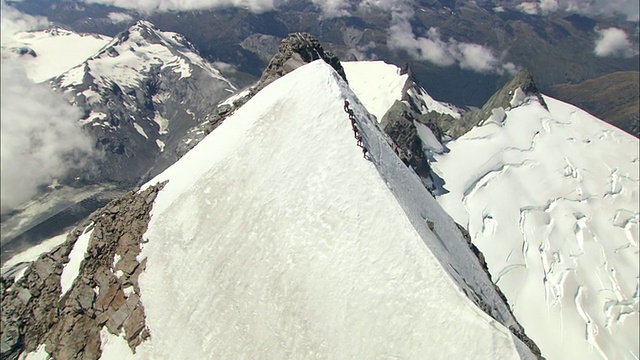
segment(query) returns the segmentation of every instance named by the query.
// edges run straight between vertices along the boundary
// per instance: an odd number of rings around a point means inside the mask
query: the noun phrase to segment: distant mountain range
[[[242,357],[417,358],[427,353],[440,358],[638,358],[638,312],[639,140],[576,107],[545,95],[544,88],[599,104],[616,94],[632,94],[637,73],[636,57],[615,60],[592,55],[593,28],[607,23],[576,16],[540,17],[495,7],[494,2],[421,1],[413,4],[415,29],[435,43],[478,56],[490,47],[508,46],[507,56],[484,63],[490,71],[470,70],[463,54],[448,68],[410,59],[412,50],[387,43],[393,19],[383,12],[356,11],[352,17],[318,18],[319,10],[303,1],[292,1],[279,12],[254,13],[236,9],[155,14],[141,21],[134,12],[119,26],[107,15],[122,9],[67,1],[51,3],[28,0],[18,5],[68,26],[21,34],[2,53],[24,65],[33,79],[53,88],[83,112],[79,121],[101,155],[88,167],[67,173],[34,199],[2,217],[2,358],[13,359],[26,356],[97,359],[198,358]],[[633,120],[637,97],[626,96],[604,109],[637,136]],[[465,103],[432,94],[431,85],[440,95],[457,91]],[[390,62],[355,60],[374,53]],[[65,57],[60,47],[71,48],[77,44],[73,57]],[[301,32],[287,33],[292,28],[307,28],[321,37]],[[603,76],[571,85],[587,74]],[[530,70],[510,66],[531,62]]]
[[[46,81],[58,91],[65,94],[84,114],[80,122],[85,132],[89,134],[99,155],[86,166],[68,172],[64,178],[57,179],[55,188],[46,190],[39,201],[47,204],[36,216],[26,209],[18,209],[10,217],[4,217],[2,237],[3,259],[20,244],[36,237],[51,236],[61,229],[51,225],[50,221],[70,225],[68,218],[77,220],[103,205],[115,194],[139,184],[156,175],[178,159],[190,141],[186,136],[189,130],[204,122],[213,114],[217,104],[237,91],[237,87],[208,62],[201,58],[197,50],[183,37],[175,33],[160,31],[148,22],[140,21],[112,39],[76,33],[61,29],[46,30],[23,35],[24,43],[12,45],[6,52],[20,52],[24,49],[33,50],[33,54],[25,53],[19,59],[37,81],[52,77]],[[64,57],[65,49],[74,49],[75,57]],[[69,197],[78,199],[75,204],[68,204]]]
[[[315,36],[344,61],[356,58],[360,60],[379,59],[402,67],[409,62],[416,77],[433,97],[463,107],[470,106],[479,107],[514,74],[498,71],[501,64],[509,63],[528,69],[535,78],[541,91],[552,93],[552,86],[560,84],[575,84],[619,71],[639,72],[639,56],[597,56],[594,51],[599,36],[596,30],[614,27],[625,31],[637,49],[637,23],[610,17],[594,17],[558,12],[545,15],[527,14],[513,3],[502,1],[423,1],[404,3],[401,10],[413,15],[409,33],[403,34],[404,45],[390,39],[390,31],[397,23],[397,17],[373,7],[352,7],[349,16],[333,17],[323,15],[320,9],[305,1],[289,1],[276,10],[257,14],[238,8],[228,8],[151,14],[147,17],[160,29],[184,34],[208,60],[229,63],[248,75],[238,85],[248,85],[257,77],[273,54],[277,43],[291,32],[304,31]],[[134,12],[107,6],[74,1],[57,1],[25,0],[14,5],[30,13],[48,16],[52,20],[81,32],[101,33],[112,36],[126,27],[128,22],[115,23],[107,16],[115,11],[136,19],[142,16]],[[432,51],[458,52],[455,47],[461,43],[476,44],[491,52],[497,63],[481,71],[474,71],[459,62],[449,66],[434,65],[432,54],[417,51],[420,39],[431,41]],[[623,114],[609,112],[620,99],[630,98],[636,93],[619,86],[607,97],[593,93],[583,101],[593,103],[589,110],[602,119],[618,124],[627,132],[636,134],[632,124],[618,120]],[[556,93],[564,101],[574,100],[575,90],[566,90]],[[622,107],[640,111],[632,100]]]

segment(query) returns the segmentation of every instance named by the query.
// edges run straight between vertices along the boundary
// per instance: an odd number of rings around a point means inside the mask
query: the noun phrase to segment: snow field
[[[409,79],[407,74],[401,74],[401,69],[393,64],[388,64],[382,61],[355,61],[351,62],[341,62],[345,71],[349,86],[362,102],[370,113],[376,116],[379,122],[395,101],[401,101],[403,97],[403,91]],[[431,111],[450,115],[456,118],[460,118],[460,110],[449,104],[439,102],[435,100],[423,89],[418,86],[407,88],[408,95],[421,104],[420,112],[425,113]]]
[[[340,62],[343,66],[347,78],[353,91],[366,106],[368,111],[376,117],[378,121],[381,121],[383,116],[396,100],[401,100],[403,88],[408,78],[408,74],[400,75],[401,69],[394,65],[385,63],[382,61],[359,61],[357,62]],[[380,91],[383,87],[384,91]]]
[[[19,57],[24,66],[28,77],[38,84],[61,74],[82,63],[97,52],[112,39],[104,35],[80,34],[57,28],[47,30],[18,33],[14,35],[12,43],[6,45],[10,47],[26,46],[34,50],[37,57],[26,55]]]
[[[81,265],[89,245],[90,237],[93,231],[93,227],[91,230],[86,230],[93,225],[89,225],[84,231],[82,235],[78,237],[69,255],[69,262],[65,264],[60,278],[61,290],[61,297],[65,295],[67,291],[71,288],[75,279],[79,274]]]
[[[364,358],[465,358],[514,359],[527,352],[504,327],[479,310],[456,285],[427,246],[384,180],[394,182],[395,160],[380,148],[381,135],[371,131],[372,123],[368,120],[367,139],[376,150],[376,164],[387,171],[384,179],[371,163],[363,159],[341,104],[346,97],[360,118],[367,112],[347,86],[327,64],[318,61],[302,67],[269,85],[170,168],[149,183],[170,180],[156,199],[141,258],[147,258],[147,269],[138,279],[152,339],[138,348],[136,358],[322,358],[341,359]]]
[[[432,168],[446,181],[444,187],[451,192],[438,198],[443,207],[460,223],[467,226],[474,243],[484,254],[494,279],[506,295],[515,314],[547,359],[638,359],[638,251],[639,211],[638,140],[574,107],[545,96],[549,112],[534,101],[506,112],[500,124],[487,122],[447,145],[451,152],[437,156]]]

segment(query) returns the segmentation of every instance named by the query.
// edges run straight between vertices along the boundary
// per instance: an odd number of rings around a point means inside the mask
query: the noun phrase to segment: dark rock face
[[[293,33],[283,40],[276,54],[271,60],[264,71],[259,83],[260,89],[280,77],[307,63],[320,59],[324,61],[335,69],[345,81],[347,81],[345,73],[339,59],[332,53],[324,50],[317,39],[308,33]]]
[[[426,116],[417,112],[405,104],[404,102],[396,101],[383,117],[381,124],[384,131],[393,141],[396,148],[396,152],[404,163],[412,168],[420,178],[427,189],[432,192],[435,190],[430,166],[427,157],[424,152],[422,142],[418,136],[416,126],[413,122],[419,122],[428,126],[435,134],[439,134],[439,129],[434,123],[430,122]]]
[[[277,52],[273,57],[264,71],[259,81],[231,103],[218,106],[207,119],[205,123],[198,125],[189,131],[188,139],[179,146],[177,151],[180,157],[192,148],[208,134],[216,128],[228,117],[248,101],[257,93],[272,82],[301,66],[316,60],[321,59],[334,68],[346,82],[346,75],[338,57],[329,52],[325,51],[317,39],[309,34],[305,33],[295,33],[289,35],[281,42]]]
[[[49,253],[43,255],[26,269],[23,277],[15,281],[13,276],[2,277],[2,314],[0,331],[2,339],[1,358],[16,359],[20,353],[33,351],[41,344],[45,344],[47,352],[57,359],[98,359],[101,354],[100,330],[104,327],[113,334],[119,334],[124,330],[124,336],[132,349],[150,336],[145,324],[144,306],[140,300],[138,277],[145,267],[145,262],[139,263],[136,259],[143,241],[142,236],[146,230],[153,201],[164,184],[159,184],[139,193],[132,192],[112,202],[92,215],[84,223],[69,234],[67,241]],[[92,231],[87,250],[78,275],[70,289],[61,297],[60,278],[72,248],[83,232]]]
[[[282,39],[278,37],[272,35],[260,34],[253,34],[245,39],[239,44],[246,50],[250,51],[255,54],[263,61],[266,63],[268,63],[278,51],[279,45]]]

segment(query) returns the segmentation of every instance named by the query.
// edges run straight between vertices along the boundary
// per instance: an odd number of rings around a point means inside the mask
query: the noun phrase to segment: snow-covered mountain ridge
[[[84,62],[54,79],[53,83],[55,87],[74,96],[74,103],[84,109],[86,113],[83,123],[94,135],[101,146],[106,152],[109,164],[98,177],[119,181],[139,181],[140,177],[149,173],[153,175],[177,159],[175,149],[188,129],[203,121],[213,110],[217,104],[236,90],[235,86],[222,76],[220,72],[199,56],[191,44],[178,34],[160,31],[147,21],[139,21],[127,30],[117,36],[99,52]],[[148,157],[157,158],[154,165]]]
[[[148,184],[169,180],[153,201],[150,224],[142,239],[142,252],[137,258],[143,269],[132,292],[116,289],[116,297],[137,297],[144,306],[150,338],[138,345],[133,355],[121,333],[99,327],[102,358],[214,358],[234,356],[358,358],[387,357],[416,358],[428,353],[435,358],[463,358],[471,354],[477,358],[536,358],[529,349],[505,327],[518,327],[451,219],[438,206],[417,177],[396,156],[376,123],[338,74],[321,60],[302,67],[269,85],[238,110],[191,151]],[[373,162],[363,159],[341,104],[349,99]],[[477,307],[470,299],[483,300],[498,322]],[[100,299],[106,290],[101,284],[90,284]],[[119,253],[113,260],[113,277],[121,262]],[[59,306],[73,306],[74,299],[65,297]],[[39,352],[56,350],[45,341]],[[110,207],[109,213],[124,215],[122,208]],[[90,264],[80,266],[81,275]],[[91,238],[87,250],[93,254]],[[33,342],[29,352],[39,347]],[[89,233],[82,227],[77,234]],[[34,276],[28,269],[23,276]],[[77,280],[70,291],[81,284]]]
[[[21,246],[21,242],[36,243],[59,233],[114,198],[114,194],[120,195],[134,186],[144,182],[170,165],[181,155],[177,149],[190,129],[203,122],[214,110],[219,102],[227,98],[235,90],[235,86],[223,77],[217,69],[202,58],[187,40],[175,33],[161,31],[148,22],[142,20],[112,39],[84,34],[78,34],[58,28],[30,33],[21,33],[16,37],[32,45],[38,57],[22,56],[19,62],[28,72],[42,65],[49,74],[59,65],[64,70],[46,83],[64,94],[82,112],[80,124],[95,145],[97,156],[91,158],[84,167],[69,171],[52,186],[31,202],[18,207],[10,218],[3,218],[2,229],[3,261]],[[65,61],[52,64],[57,58]]]
[[[96,53],[111,41],[111,38],[103,35],[78,33],[57,27],[44,30],[18,33],[13,35],[11,41],[3,45],[2,58],[10,57],[19,59],[26,71],[28,77],[36,83],[40,83],[57,76],[80,64]]]
[[[452,129],[468,127],[471,131],[443,145],[430,142],[430,136],[419,136],[425,153],[432,156],[431,166],[444,181],[444,194],[437,199],[457,222],[468,228],[474,244],[479,247],[486,259],[493,278],[505,293],[516,316],[548,359],[585,358],[609,358],[634,359],[638,357],[638,140],[578,109],[539,93],[530,75],[525,70],[496,93],[483,109],[464,116],[476,124],[453,124]],[[373,78],[354,76],[353,72],[347,71],[351,86],[356,89],[365,106],[374,109],[382,102],[397,99],[398,95],[387,91],[389,78],[376,83]],[[405,126],[420,128],[415,121]],[[434,151],[434,145],[442,147],[441,151]]]

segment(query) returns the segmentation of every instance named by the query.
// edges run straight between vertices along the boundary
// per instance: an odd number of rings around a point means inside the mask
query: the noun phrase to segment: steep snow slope
[[[437,157],[432,166],[443,179],[449,193],[438,198],[443,207],[460,223],[467,226],[474,244],[484,253],[491,273],[508,298],[516,316],[548,359],[638,359],[638,302],[639,144],[637,139],[599,120],[577,108],[545,96],[549,111],[545,110],[536,99],[518,99],[514,96],[513,109],[497,111],[481,126],[476,127],[457,140],[447,144],[451,152]]]
[[[3,50],[9,50],[14,53],[16,57],[23,53],[20,59],[26,70],[27,76],[35,82],[41,82],[59,75],[83,62],[96,53],[112,39],[104,35],[88,34],[81,34],[59,28],[46,29],[48,30],[16,33],[11,42],[3,45]],[[3,56],[9,56],[8,52],[3,51]]]
[[[149,183],[170,180],[156,198],[140,259],[146,259],[146,269],[138,281],[152,339],[139,346],[134,357],[120,339],[103,332],[103,358],[323,358],[342,359],[365,358],[460,358],[509,359],[532,356],[526,347],[470,301],[436,256],[444,257],[448,246],[465,243],[451,228],[456,226],[428,195],[417,178],[397,159],[355,96],[332,68],[318,60],[270,84],[180,160]],[[375,163],[363,159],[341,105],[344,97],[351,102]],[[453,251],[448,255],[472,263],[463,251]],[[427,217],[436,223],[432,233],[424,222]],[[433,251],[426,244],[439,244],[441,250]]]
[[[420,110],[424,113],[431,111],[452,116],[456,119],[460,117],[460,111],[451,105],[434,100],[424,89],[413,84],[407,73],[402,73],[401,69],[392,64],[388,64],[382,61],[356,61],[354,62],[342,62],[350,87],[372,114],[380,121],[395,101],[400,101],[406,96],[410,96],[423,106]]]

